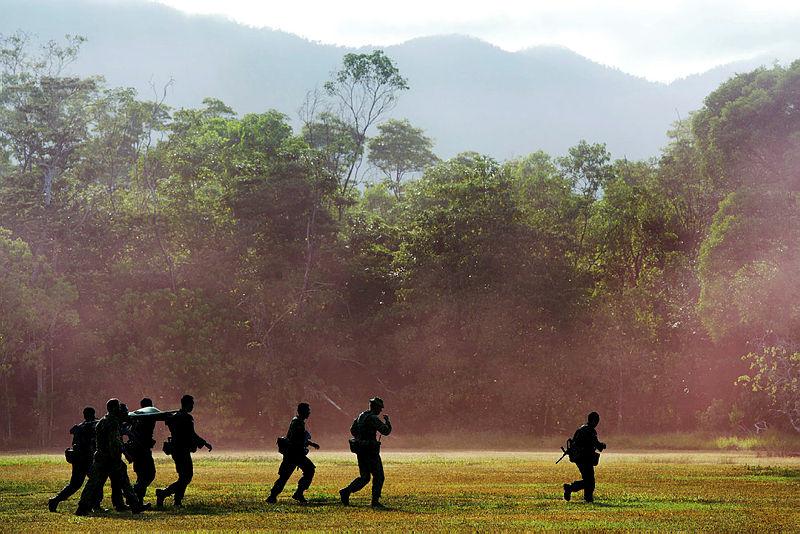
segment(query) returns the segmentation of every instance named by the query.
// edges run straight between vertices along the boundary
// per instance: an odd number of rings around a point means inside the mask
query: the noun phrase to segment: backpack
[[[276,442],[277,444],[278,452],[283,455],[287,455],[289,448],[289,442],[288,437],[282,436],[277,438]]]

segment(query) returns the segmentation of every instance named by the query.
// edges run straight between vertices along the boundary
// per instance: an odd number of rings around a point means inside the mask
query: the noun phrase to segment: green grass
[[[369,506],[368,488],[353,496],[351,508],[339,505],[337,491],[357,474],[353,455],[344,453],[313,454],[318,473],[308,493],[311,504],[303,507],[288,498],[298,477],[294,475],[276,506],[263,502],[277,472],[278,456],[243,453],[222,456],[196,455],[195,478],[186,495],[185,508],[149,512],[139,516],[112,512],[101,517],[73,517],[78,495],[61,504],[58,514],[48,513],[45,503],[68,479],[69,467],[56,455],[0,456],[0,532],[140,531],[365,530],[455,530],[476,531],[519,529],[617,529],[738,531],[745,530],[800,531],[800,458],[765,457],[746,452],[722,453],[683,453],[605,454],[597,472],[598,484],[595,504],[562,500],[561,484],[576,477],[577,468],[565,461],[556,466],[554,454],[498,452],[452,453],[384,453],[387,479],[383,497],[389,511],[373,511]],[[161,455],[156,486],[163,487],[174,478],[173,465]]]

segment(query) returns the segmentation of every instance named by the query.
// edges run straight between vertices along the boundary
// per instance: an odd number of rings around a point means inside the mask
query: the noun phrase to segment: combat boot
[[[74,515],[79,516],[88,516],[90,512],[90,510],[86,508],[79,505]]]
[[[341,501],[343,505],[348,506],[350,505],[349,501],[350,493],[346,487],[345,489],[341,489],[339,492]]]
[[[166,497],[165,490],[161,489],[157,489],[155,490],[156,500],[156,507],[159,508],[163,508],[164,501]]]
[[[377,501],[373,501],[370,506],[374,509],[381,510],[385,510],[386,508],[384,505]]]
[[[114,504],[114,509],[119,512],[125,512],[131,510],[132,507],[125,504]]]
[[[277,499],[275,495],[270,494],[270,495],[266,500],[267,503],[273,504],[277,503]]]
[[[297,491],[290,497],[293,499],[297,501],[302,504],[306,504],[308,502],[306,498],[304,496],[302,492]]]
[[[571,497],[571,485],[566,483],[564,485],[563,483],[564,498],[566,501],[570,501]]]
[[[50,498],[48,501],[48,508],[50,512],[57,512],[57,507],[60,501],[58,499],[54,498]]]

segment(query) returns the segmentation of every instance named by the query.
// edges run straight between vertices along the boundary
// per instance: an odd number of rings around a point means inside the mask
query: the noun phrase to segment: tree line
[[[83,40],[76,36],[38,46],[22,33],[0,40],[0,446],[45,446],[62,433],[85,403],[150,396],[167,409],[185,392],[200,397],[215,439],[234,444],[270,443],[300,399],[315,403],[317,433],[341,431],[367,398],[379,392],[393,405],[399,427],[432,434],[509,431],[538,436],[564,431],[594,408],[614,432],[635,433],[702,428],[748,432],[769,427],[800,432],[800,241],[800,62],[738,74],[709,95],[700,110],[676,124],[660,157],[644,161],[615,160],[603,145],[581,141],[559,158],[539,151],[504,163],[471,151],[440,161],[432,140],[407,121],[387,117],[410,83],[382,51],[345,55],[338,71],[299,105],[297,129],[288,116],[274,110],[240,116],[219,99],[209,98],[197,109],[170,109],[162,87],[148,101],[130,89],[108,87],[100,77],[76,78],[68,72]]]

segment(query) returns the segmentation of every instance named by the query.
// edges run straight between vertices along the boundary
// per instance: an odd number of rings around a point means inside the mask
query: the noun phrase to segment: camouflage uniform
[[[96,447],[95,430],[98,420],[95,419],[91,420],[86,420],[73,426],[69,432],[73,435],[72,444],[73,456],[71,477],[69,482],[52,500],[51,506],[54,507],[60,502],[66,500],[81,488],[86,477],[89,473]],[[102,499],[102,487],[101,489],[101,501]]]
[[[369,410],[361,413],[353,422],[351,426],[351,434],[360,442],[357,457],[360,474],[343,490],[347,495],[360,490],[367,485],[372,477],[372,505],[378,505],[385,477],[380,452],[380,444],[377,439],[378,431],[383,435],[389,435],[392,429],[390,421],[384,422],[373,411]]]
[[[303,474],[299,480],[295,495],[301,495],[311,485],[315,472],[315,465],[307,456],[309,451],[308,444],[311,438],[305,427],[305,420],[296,415],[291,421],[286,436],[288,443],[288,449],[284,455],[278,471],[279,478],[275,482],[269,495],[274,498],[281,493],[294,470],[299,467]]]
[[[161,499],[174,494],[174,504],[180,507],[186,489],[193,477],[193,466],[191,454],[199,448],[207,445],[206,441],[195,433],[193,417],[190,413],[182,409],[167,419],[166,423],[171,432],[173,448],[172,456],[178,476],[177,480],[161,492]]]
[[[102,496],[102,489],[107,479],[111,478],[112,484],[119,488],[127,503],[135,513],[141,510],[140,502],[129,482],[126,465],[122,460],[122,438],[120,433],[122,422],[118,415],[107,414],[96,424],[96,451],[94,455],[94,460],[89,471],[89,479],[82,492],[77,513],[85,513],[98,506],[97,495]]]
[[[595,479],[594,468],[597,463],[599,455],[594,451],[601,450],[605,447],[598,439],[596,429],[588,424],[584,424],[576,430],[572,442],[575,452],[573,457],[583,479],[575,481],[568,485],[569,491],[572,492],[584,490],[584,499],[588,502],[593,502],[593,494],[595,487]]]
[[[156,475],[156,471],[152,452],[152,448],[155,444],[155,440],[153,439],[156,422],[155,418],[136,418],[131,425],[129,447],[129,452],[132,458],[133,469],[137,476],[136,484],[134,485],[134,489],[140,500],[143,500],[146,494],[148,486],[152,483]]]

